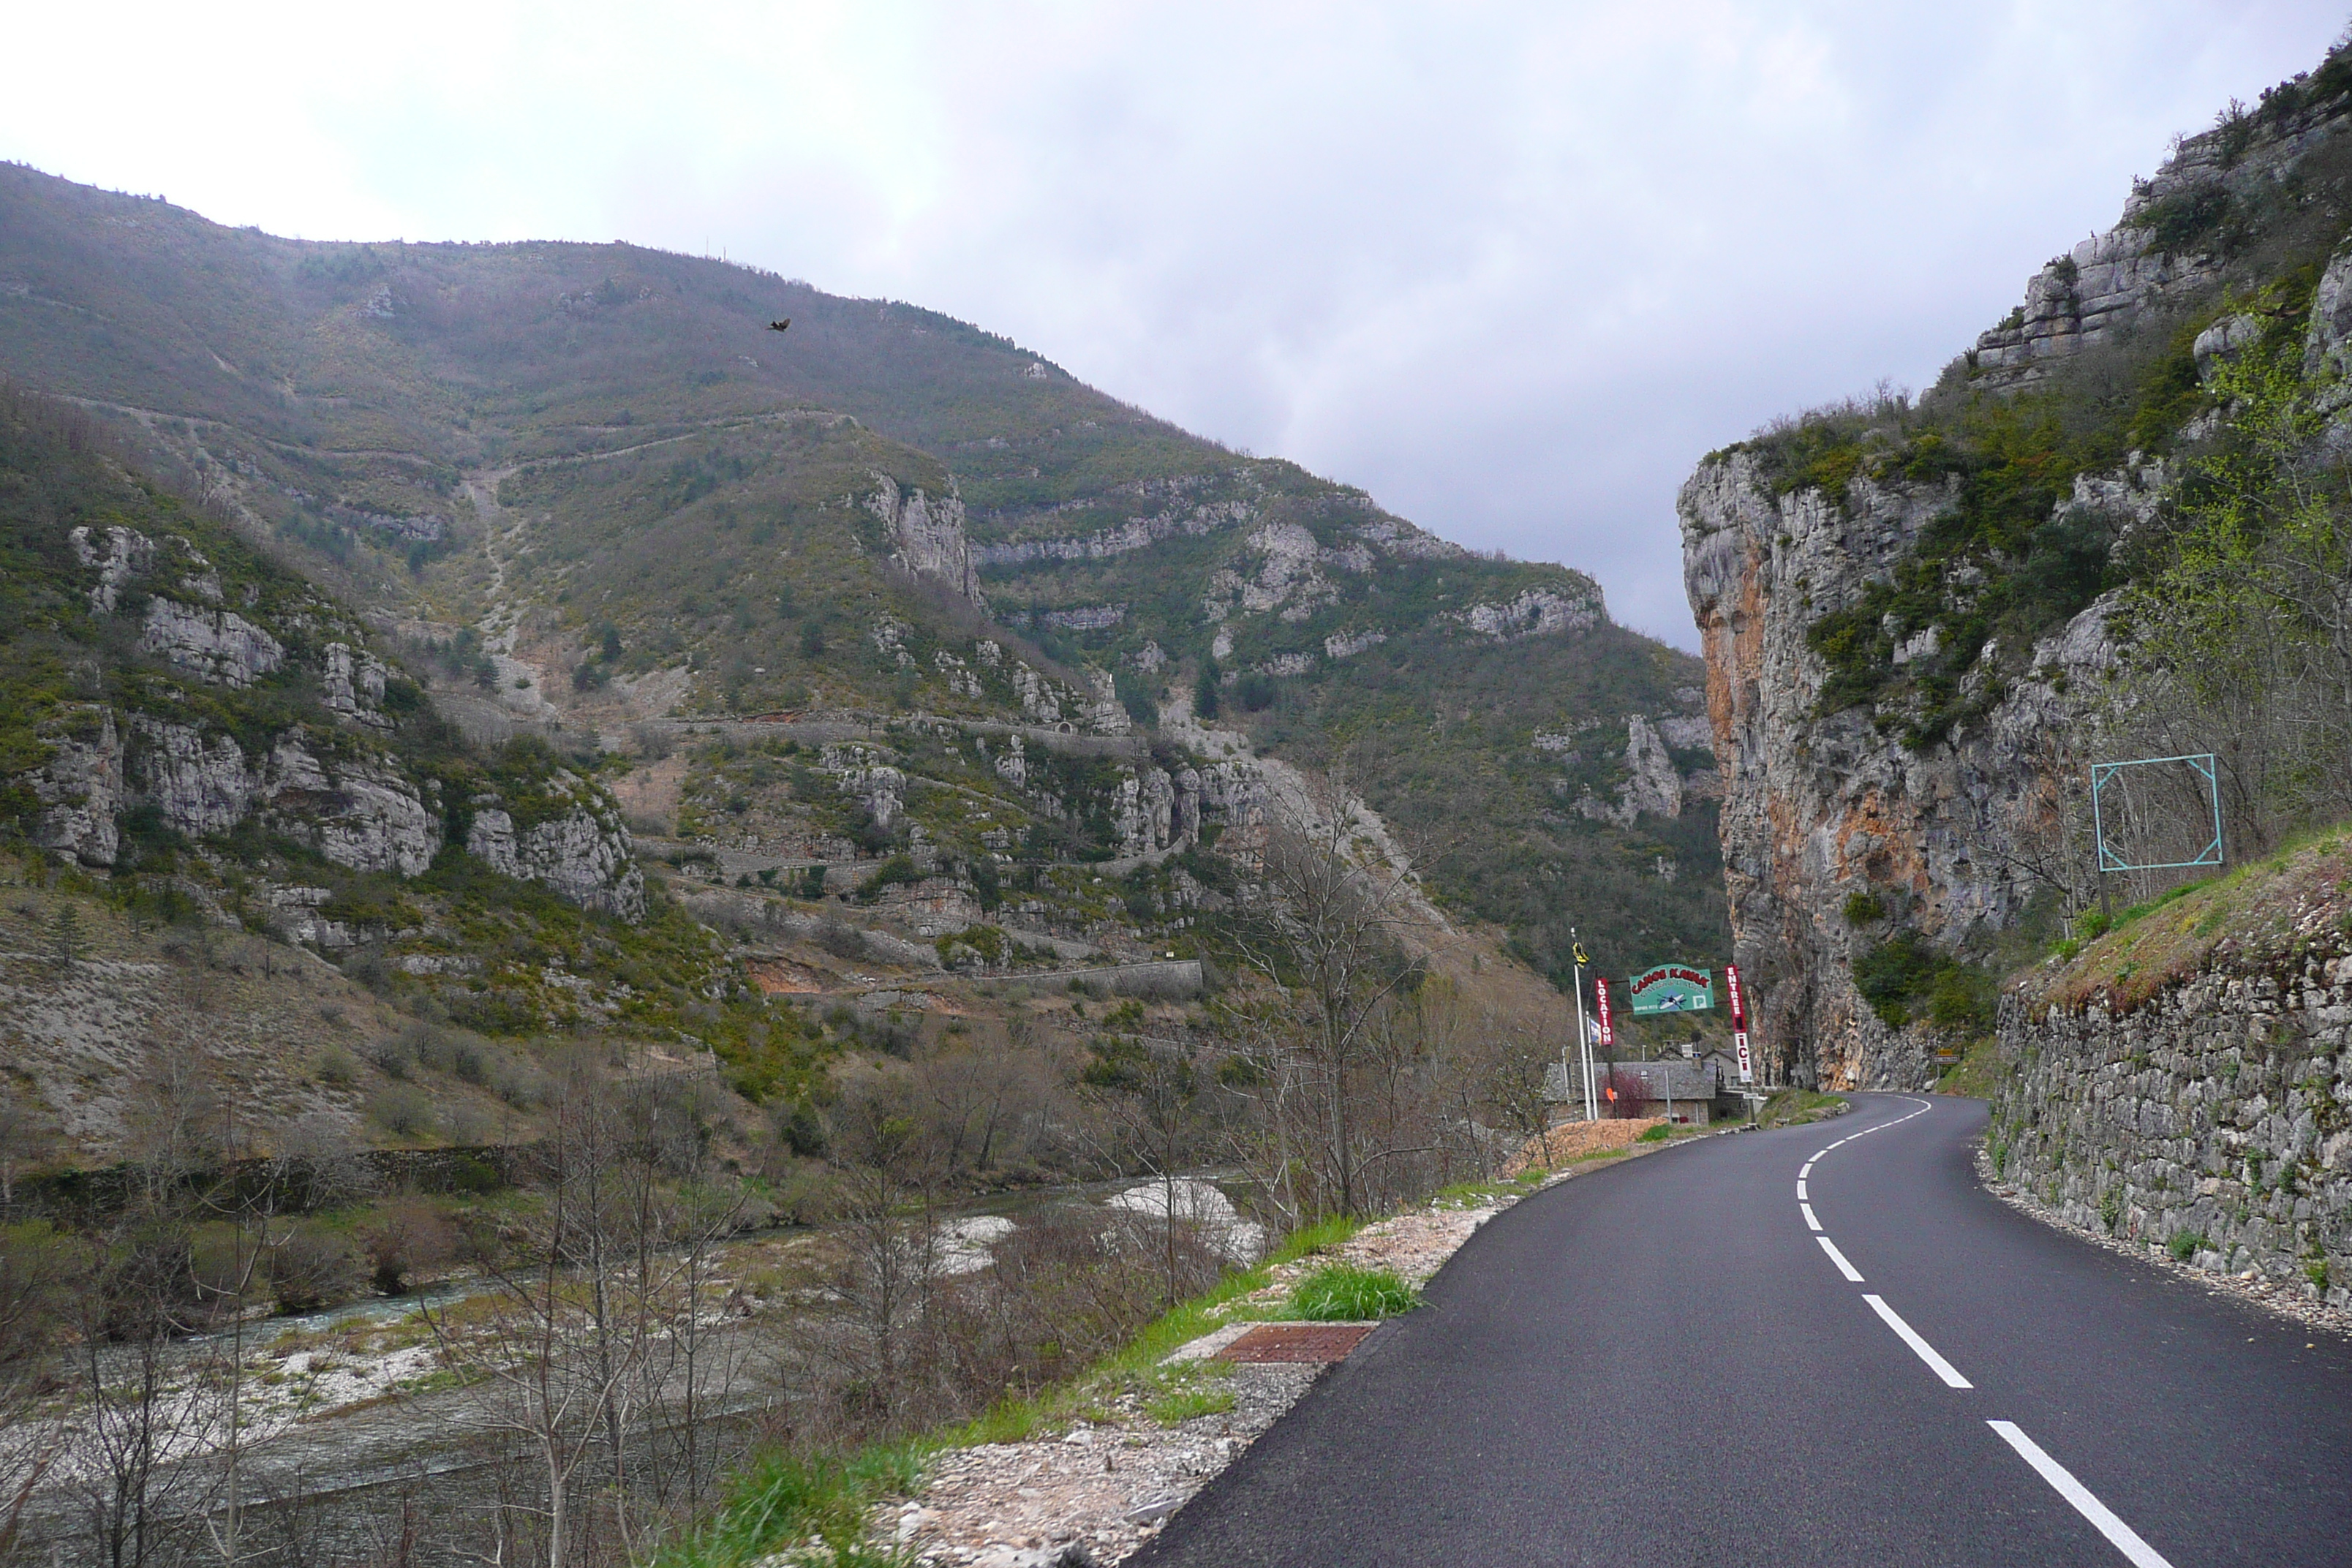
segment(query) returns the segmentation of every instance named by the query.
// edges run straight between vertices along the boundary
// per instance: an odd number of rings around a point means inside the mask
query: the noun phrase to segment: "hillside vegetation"
[[[288,241],[9,166],[0,172],[0,366],[25,385],[73,399],[122,429],[142,459],[218,503],[391,628],[461,727],[596,732],[635,752],[645,721],[779,715],[866,723],[925,716],[1123,735],[1160,747],[1166,773],[1213,761],[1158,722],[1178,696],[1246,742],[1315,769],[1345,765],[1353,788],[1426,846],[1429,887],[1461,916],[1502,924],[1540,972],[1563,976],[1567,925],[1615,968],[1723,947],[1696,661],[1610,626],[1597,588],[1574,571],[1474,556],[1288,463],[1239,456],[1108,397],[1007,340],[909,304],[835,298],[771,274],[625,246],[323,244]],[[1635,720],[1679,724],[1673,763],[1641,746]],[[878,731],[861,766],[912,769]],[[680,795],[663,784],[647,820],[674,830]],[[1692,789],[1632,788],[1671,764]],[[772,835],[771,860],[814,858]],[[714,790],[698,753],[687,794]],[[1477,819],[1475,836],[1423,830]]]

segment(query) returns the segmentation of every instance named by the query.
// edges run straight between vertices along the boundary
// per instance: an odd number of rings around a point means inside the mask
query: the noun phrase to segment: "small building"
[[[1615,1108],[1630,1101],[1639,1105],[1639,1115],[1669,1116],[1678,1124],[1705,1125],[1716,1121],[1745,1115],[1745,1103],[1736,1080],[1736,1064],[1727,1072],[1720,1052],[1692,1058],[1668,1058],[1653,1061],[1596,1062],[1596,1096],[1603,1120],[1624,1113]],[[1578,1061],[1553,1063],[1547,1069],[1544,1098],[1552,1106],[1555,1121],[1582,1121],[1586,1101]]]

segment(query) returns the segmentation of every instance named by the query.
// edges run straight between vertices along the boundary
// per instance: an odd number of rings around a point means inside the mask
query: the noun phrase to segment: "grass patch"
[[[2182,886],[2121,912],[2110,922],[2101,922],[2095,912],[2078,921],[2073,944],[2060,944],[2057,972],[2037,971],[2031,985],[2037,1005],[2053,1002],[2072,1011],[2104,994],[2118,1013],[2139,1006],[2170,984],[2200,971],[2219,946],[2234,943],[2233,968],[2248,971],[2288,956],[2308,944],[2313,933],[2300,929],[2313,910],[2336,900],[2352,879],[2352,828],[2339,826],[2304,837],[2262,860],[2244,862],[2219,879]]]
[[[904,1561],[903,1553],[866,1542],[866,1519],[875,1503],[887,1497],[908,1493],[919,1484],[930,1447],[919,1442],[872,1446],[847,1456],[771,1454],[759,1460],[740,1480],[730,1500],[703,1530],[656,1554],[651,1568],[716,1568],[782,1552],[788,1562],[839,1568],[894,1568]]]
[[[2009,1070],[1992,1037],[1976,1039],[1937,1082],[1935,1089],[1939,1093],[1990,1100]]]
[[[1810,1124],[1841,1113],[1850,1103],[1842,1097],[1797,1088],[1781,1089],[1768,1099],[1759,1111],[1756,1123],[1760,1129]]]
[[[1499,1202],[1526,1196],[1539,1189],[1546,1177],[1540,1169],[1532,1169],[1517,1177],[1487,1182],[1467,1182],[1454,1184],[1441,1189],[1433,1197],[1432,1207],[1455,1209],[1483,1207]]]
[[[1167,1392],[1144,1403],[1145,1412],[1160,1426],[1174,1426],[1201,1416],[1223,1414],[1233,1409],[1236,1399],[1232,1389],[1220,1382],[1204,1384],[1195,1374],[1171,1385]]]
[[[1344,1264],[1333,1264],[1316,1270],[1293,1288],[1284,1315],[1295,1321],[1359,1321],[1377,1320],[1411,1311],[1419,1304],[1417,1292],[1391,1269],[1365,1269]]]

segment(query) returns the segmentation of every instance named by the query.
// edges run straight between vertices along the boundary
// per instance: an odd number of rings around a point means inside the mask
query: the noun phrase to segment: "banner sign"
[[[1714,1003],[1711,972],[1680,964],[1656,966],[1632,979],[1629,987],[1632,1013],[1638,1016],[1712,1010]]]
[[[1734,1031],[1734,1044],[1740,1082],[1744,1085],[1753,1083],[1752,1061],[1744,1004],[1744,995],[1736,964],[1727,964],[1725,970],[1727,998]]]
[[[1604,1047],[1614,1046],[1613,1025],[1608,985],[1605,979],[1597,976],[1595,983],[1597,1008],[1598,1043]]]

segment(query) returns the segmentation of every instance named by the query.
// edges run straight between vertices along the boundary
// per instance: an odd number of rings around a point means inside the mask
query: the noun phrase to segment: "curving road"
[[[1812,1127],[1705,1140],[1568,1182],[1511,1209],[1483,1228],[1430,1286],[1425,1309],[1382,1327],[1130,1560],[1136,1568],[1424,1564],[1963,1564],[2311,1565],[2352,1565],[2352,1346],[2031,1222],[1980,1189],[1969,1154],[1987,1114],[1980,1101],[1867,1094],[1851,1115]]]

